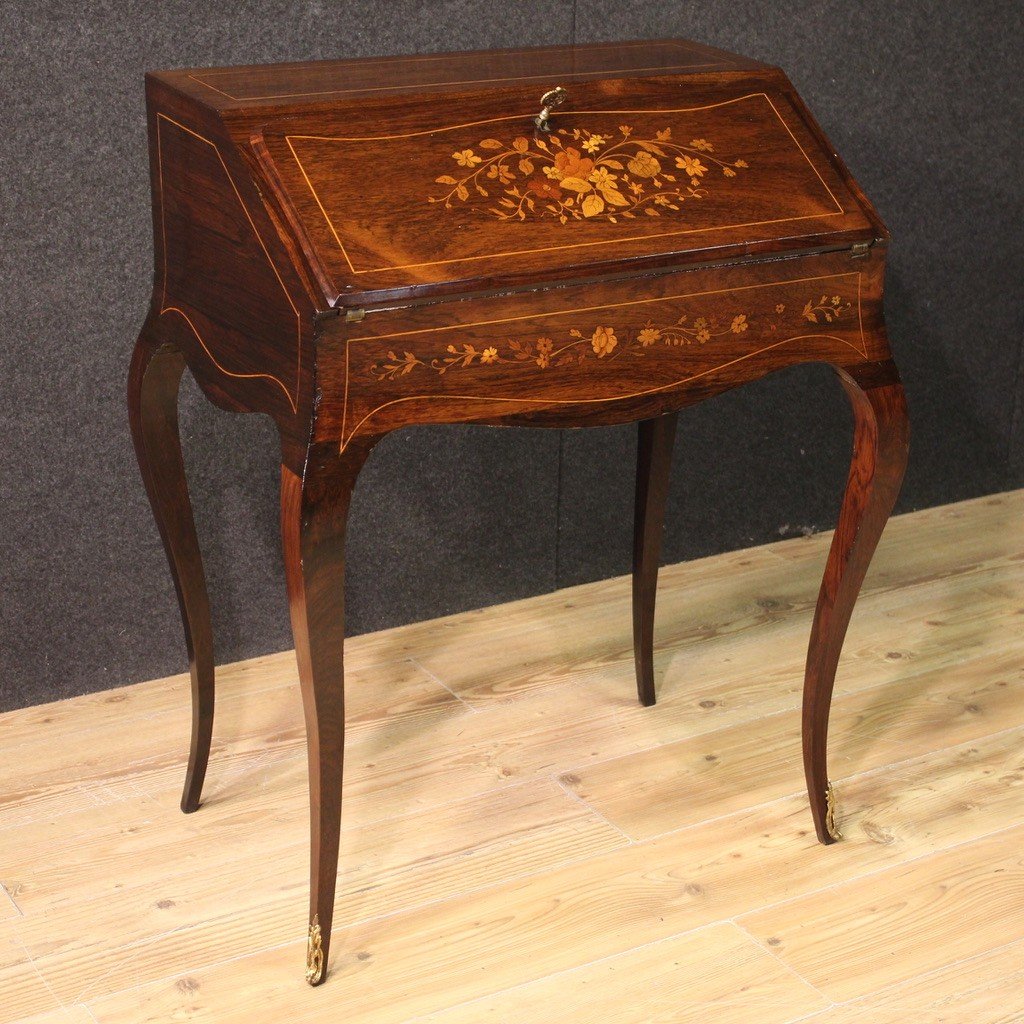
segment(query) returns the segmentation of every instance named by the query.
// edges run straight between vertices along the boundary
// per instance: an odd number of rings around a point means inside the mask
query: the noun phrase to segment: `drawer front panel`
[[[391,312],[371,313],[361,322],[339,325],[345,337],[324,341],[321,353],[321,399],[317,436],[339,438],[342,446],[359,433],[378,434],[410,422],[486,422],[524,420],[558,422],[560,416],[607,422],[636,418],[684,403],[679,396],[703,397],[795,362],[819,360],[845,366],[888,358],[880,317],[882,257],[852,259],[844,253],[757,266],[672,274],[625,281],[438,304]]]

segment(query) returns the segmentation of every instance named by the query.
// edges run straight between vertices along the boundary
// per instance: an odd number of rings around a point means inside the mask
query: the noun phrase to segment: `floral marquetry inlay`
[[[419,355],[412,351],[388,351],[386,359],[370,364],[367,373],[379,380],[395,380],[416,371],[429,371],[440,375],[474,366],[488,368],[503,364],[544,370],[582,364],[594,360],[611,361],[620,357],[637,358],[657,346],[675,347],[706,344],[713,340],[742,335],[749,331],[761,334],[769,344],[783,330],[799,327],[801,323],[835,322],[848,315],[853,306],[838,294],[808,300],[801,311],[792,310],[788,315],[785,303],[775,304],[774,315],[755,316],[748,311],[736,310],[724,316],[681,314],[675,321],[657,322],[649,318],[643,323],[632,325],[614,321],[612,317],[584,327],[573,327],[561,338],[543,336],[528,340],[504,339],[489,345],[449,344],[442,355],[434,357]]]
[[[502,220],[556,218],[564,225],[571,219],[600,219],[615,223],[620,218],[655,217],[679,211],[686,202],[710,195],[712,176],[734,177],[749,165],[742,159],[722,160],[711,141],[697,137],[686,143],[674,142],[670,126],[656,132],[653,139],[638,137],[630,125],[620,125],[616,134],[602,134],[581,128],[562,128],[543,138],[518,136],[509,143],[496,138],[484,138],[474,146],[453,151],[454,172],[440,175],[435,182],[446,189],[428,200],[451,209],[455,202],[469,203]]]

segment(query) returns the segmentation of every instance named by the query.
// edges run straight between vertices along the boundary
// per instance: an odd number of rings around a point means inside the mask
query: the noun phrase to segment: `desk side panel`
[[[295,269],[283,227],[260,196],[248,167],[216,123],[151,80],[148,94],[155,261],[153,304],[159,330],[181,347],[198,382],[216,403],[235,410],[266,412],[298,434],[308,433],[313,387],[313,341],[317,305],[306,281]]]

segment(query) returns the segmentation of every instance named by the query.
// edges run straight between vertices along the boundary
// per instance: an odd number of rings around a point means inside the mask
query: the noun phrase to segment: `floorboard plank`
[[[739,923],[814,986],[836,1001],[848,1000],[1024,938],[1024,826],[1020,825],[962,847],[945,851],[902,866],[836,886],[828,891],[739,918]],[[1024,774],[1018,773],[1018,793],[1024,793]]]
[[[723,813],[802,791],[799,711],[794,710],[672,743],[664,744],[561,776],[577,796],[634,839],[644,839],[703,820],[710,806]],[[1014,649],[909,677],[901,687],[883,686],[857,692],[835,700],[832,711],[831,771],[834,783],[857,771],[1024,725],[1024,651]]]
[[[95,1020],[89,1011],[84,1005],[65,1007],[18,1020],[15,1024],[95,1024]]]
[[[621,577],[534,599],[535,605],[520,603],[492,608],[451,621],[450,629],[422,638],[415,657],[464,699],[477,703],[560,682],[565,676],[632,662],[628,577]],[[713,637],[737,638],[753,633],[758,642],[765,626],[796,615],[805,634],[817,595],[831,534],[821,534],[666,567],[660,574],[655,639],[659,650],[702,643]],[[890,520],[864,585],[862,599],[990,569],[1024,557],[1024,499],[1016,492],[923,512]],[[495,665],[488,653],[488,644],[511,645],[517,654]],[[529,644],[515,644],[527,629]]]
[[[397,1022],[524,983],[741,914],[747,909],[780,903],[988,836],[1024,813],[1018,793],[1000,781],[1021,762],[1024,730],[1002,734],[990,747],[972,744],[919,759],[897,772],[876,771],[847,782],[841,795],[845,842],[825,849],[815,842],[805,798],[789,798],[525,878],[406,913],[335,930],[331,994],[309,1002],[286,980],[302,959],[302,942],[270,949],[187,975],[204,992],[199,1020],[243,1020],[258,1008],[311,1022],[328,1004],[355,1022]],[[194,1005],[194,991],[181,993],[177,979],[151,985],[131,997],[143,999],[154,1020],[171,1021]],[[133,955],[132,972],[137,979],[151,977],[181,956],[180,933],[155,942]],[[235,916],[211,931],[201,952],[231,956],[233,936],[245,935],[249,922]],[[129,1004],[116,998],[92,1005],[119,1021]],[[76,965],[54,963],[57,978],[77,971]],[[965,785],[973,800],[964,804]]]
[[[354,1024],[442,1024],[549,1019],[556,1004],[559,1021],[882,1024],[905,1020],[1000,1024],[1024,1022],[1024,857],[1024,490],[898,517],[888,527],[854,616],[838,676],[830,747],[844,841],[826,849],[815,842],[800,771],[798,715],[807,632],[830,537],[818,535],[665,568],[661,578],[656,658],[659,704],[646,710],[636,704],[625,577],[355,639],[347,644],[350,700],[340,881],[330,983],[314,991],[303,984],[308,815],[303,725],[292,652],[223,667],[209,783],[198,815],[177,812],[189,719],[184,675],[0,715],[0,880],[14,899],[0,893],[0,1024],[287,1020],[289,1024],[338,1018]]]
[[[828,1001],[731,924],[718,924],[650,945],[435,1014],[417,1018],[416,1024],[530,1024],[553,1019],[552,1008],[557,1007],[558,1024],[705,1024],[710,1020],[718,1024],[783,1024],[820,1008]]]
[[[868,996],[850,1005],[852,1009],[870,1014],[876,1024],[903,1024],[907,1020],[940,1021],[944,1024],[1013,1024],[1024,1019],[1024,1008],[1020,994],[1024,992],[1024,942],[1012,944],[954,964],[938,971],[914,978],[903,984]]]
[[[60,1002],[38,973],[9,923],[0,923],[0,1021],[16,1021],[60,1009]]]
[[[17,820],[4,818],[7,811],[18,813],[37,800],[46,800],[67,790],[97,790],[101,798],[104,789],[130,776],[136,789],[171,775],[177,788],[183,781],[190,726],[187,686],[179,693],[177,709],[158,714],[122,716],[121,706],[107,698],[106,721],[94,721],[85,732],[66,729],[67,713],[51,713],[49,722],[37,724],[34,740],[0,750],[0,828]],[[289,746],[297,749],[305,740],[300,698],[294,670],[290,669],[287,684],[268,686],[264,675],[251,694],[238,694],[217,704],[209,777],[214,788],[225,767],[253,752]],[[379,665],[373,670],[349,672],[347,699],[348,727],[354,734],[365,728],[434,716],[445,711],[465,711],[465,706],[436,680],[406,660]],[[280,671],[279,659],[272,662],[273,673]]]

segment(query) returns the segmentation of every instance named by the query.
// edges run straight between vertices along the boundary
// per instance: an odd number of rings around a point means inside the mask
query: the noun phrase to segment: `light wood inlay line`
[[[604,71],[567,71],[553,72],[542,75],[514,76],[462,80],[455,82],[440,81],[405,87],[409,89],[425,89],[450,85],[475,85],[498,84],[508,82],[547,81],[554,77],[567,80],[612,77],[617,74],[628,74],[651,71],[690,71],[723,67],[721,62],[706,62],[679,65],[642,67]],[[236,97],[200,78],[190,74],[191,79],[233,101],[240,102],[258,102],[270,100],[341,95],[352,93],[396,91],[394,86],[362,86],[355,88]]]

